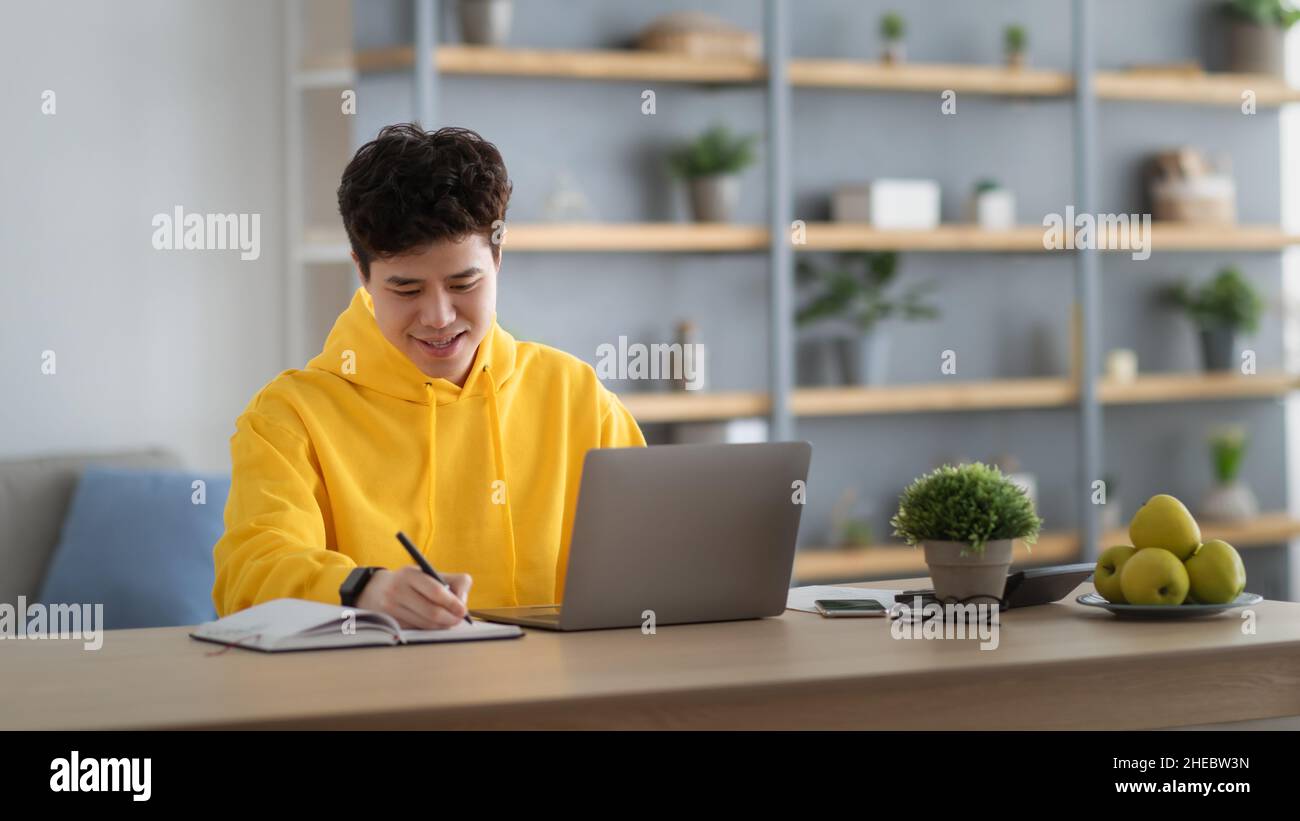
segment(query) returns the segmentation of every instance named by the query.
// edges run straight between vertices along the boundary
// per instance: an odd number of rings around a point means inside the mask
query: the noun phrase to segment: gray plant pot
[[[1013,540],[1006,539],[988,542],[981,553],[970,552],[963,556],[962,551],[970,547],[965,542],[942,541],[928,541],[923,543],[925,558],[936,597],[941,601],[964,601],[977,604],[1000,601],[1003,595],[1012,555]]]
[[[508,39],[511,27],[513,6],[513,0],[459,0],[459,16],[462,39],[466,44],[496,46],[503,46]]]
[[[1222,371],[1233,370],[1236,366],[1237,335],[1235,329],[1226,327],[1204,328],[1200,331],[1200,338],[1204,368],[1208,371]]]
[[[1240,20],[1232,20],[1228,29],[1228,48],[1232,70],[1236,72],[1268,74],[1281,78],[1285,78],[1285,30],[1274,26],[1263,26]]]
[[[880,385],[887,382],[891,338],[889,333],[877,328],[857,335],[838,339],[836,347],[845,384],[867,386]]]
[[[697,222],[713,222],[724,223],[730,221],[739,198],[739,178],[732,174],[722,174],[691,178],[688,182],[689,194],[693,218]]]
[[[1207,519],[1221,521],[1240,521],[1254,518],[1258,514],[1259,508],[1257,498],[1249,486],[1239,480],[1223,485],[1218,485],[1202,500],[1200,515]]]

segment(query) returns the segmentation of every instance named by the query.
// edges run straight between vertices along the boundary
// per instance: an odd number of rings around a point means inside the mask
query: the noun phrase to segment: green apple
[[[1127,603],[1137,605],[1181,605],[1186,598],[1190,584],[1188,572],[1177,556],[1172,551],[1156,548],[1140,549],[1126,561],[1120,574],[1121,591]]]
[[[1132,544],[1139,551],[1148,548],[1162,548],[1173,553],[1180,561],[1186,560],[1201,544],[1201,536],[1199,526],[1183,503],[1173,496],[1162,494],[1151,497],[1134,515],[1130,524],[1129,533]]]
[[[1212,540],[1203,544],[1185,563],[1190,583],[1190,595],[1194,601],[1206,604],[1218,604],[1231,602],[1245,589],[1246,573],[1240,554],[1229,544],[1221,540]]]
[[[1127,545],[1116,545],[1105,550],[1100,556],[1094,572],[1094,585],[1098,593],[1109,602],[1120,604],[1126,603],[1120,584],[1120,572],[1124,565],[1137,551],[1134,547]]]

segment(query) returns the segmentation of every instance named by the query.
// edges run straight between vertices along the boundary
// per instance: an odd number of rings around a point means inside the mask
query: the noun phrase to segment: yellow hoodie
[[[237,420],[231,441],[232,484],[225,512],[225,533],[215,546],[214,604],[220,616],[281,596],[339,604],[338,586],[356,566],[400,567],[413,563],[394,535],[404,530],[437,570],[472,574],[471,608],[560,603],[583,457],[590,448],[646,445],[640,429],[624,406],[598,380],[592,367],[567,353],[536,343],[518,342],[495,322],[479,348],[464,387],[429,377],[380,333],[369,293],[360,287],[327,338],[323,351],[300,370],[286,370],[260,390]]]

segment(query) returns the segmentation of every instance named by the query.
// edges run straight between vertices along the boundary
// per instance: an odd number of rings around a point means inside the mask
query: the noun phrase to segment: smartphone
[[[838,599],[834,600],[816,600],[815,605],[823,617],[831,618],[856,617],[881,617],[887,614],[886,608],[879,602],[873,599]]]

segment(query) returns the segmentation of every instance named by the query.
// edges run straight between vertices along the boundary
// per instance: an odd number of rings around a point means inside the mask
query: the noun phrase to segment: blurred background
[[[1123,542],[1129,516],[1153,493],[1175,494],[1196,514],[1204,532],[1241,548],[1254,593],[1294,600],[1300,593],[1300,564],[1289,557],[1300,527],[1294,284],[1300,281],[1300,132],[1293,112],[1300,56],[1289,3],[1210,0],[656,0],[231,0],[3,3],[0,225],[8,261],[0,347],[1,596],[40,590],[85,465],[140,465],[202,480],[217,537],[234,420],[262,384],[313,356],[357,285],[333,195],[353,151],[390,122],[469,126],[500,147],[515,185],[500,284],[499,321],[517,337],[557,346],[596,365],[600,345],[698,343],[707,351],[699,391],[662,379],[608,379],[655,443],[806,438],[815,447],[795,578],[812,583],[924,575],[921,553],[898,545],[888,521],[910,479],[946,462],[998,463],[1034,496],[1045,530],[1033,552],[1017,546],[1017,565],[1090,561],[1105,544]],[[1124,218],[1107,249],[1045,248],[1045,219],[1075,226],[1078,213]],[[185,215],[238,214],[244,247],[171,248]]]

